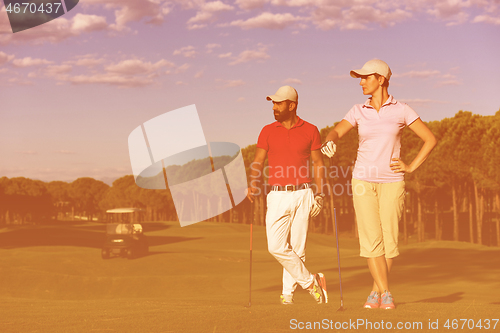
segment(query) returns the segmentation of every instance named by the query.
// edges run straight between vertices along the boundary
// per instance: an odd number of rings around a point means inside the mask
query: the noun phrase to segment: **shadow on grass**
[[[358,271],[363,270],[368,270],[367,265],[360,265],[356,266],[342,267],[342,261],[341,263],[341,274],[345,272],[345,273]],[[338,276],[338,268],[336,260],[334,264],[335,266],[331,268],[324,269],[320,270],[324,273],[328,272],[330,276],[330,274],[336,274],[337,278]]]
[[[464,292],[458,292],[449,295],[431,298],[425,299],[420,300],[412,302],[399,303],[399,304],[420,303],[453,303],[459,301],[463,299]]]
[[[53,225],[51,226],[27,226],[12,228],[8,231],[0,233],[0,248],[8,249],[24,247],[45,246],[71,246],[95,248],[101,248],[106,240],[105,225],[77,225],[73,226],[63,225]],[[149,246],[155,246],[194,240],[198,238],[159,236],[147,236]],[[153,227],[160,228],[160,226],[153,225]]]
[[[454,283],[481,283],[492,284],[497,283],[500,272],[500,257],[498,251],[475,249],[437,248],[427,248],[423,249],[410,249],[403,252],[400,257],[395,259],[390,278],[393,284],[404,283],[419,288],[434,285],[435,286]],[[349,270],[355,271],[358,267],[342,268],[347,274],[341,276],[347,288],[356,288],[362,286],[370,286],[372,279],[367,266],[360,272],[349,274]],[[420,300],[412,303],[453,303],[459,301],[463,298],[463,291],[447,295],[437,295],[433,298]]]
[[[143,254],[137,255],[131,258],[129,258],[125,255],[119,254],[111,254],[109,258],[105,259],[107,260],[118,259],[122,259],[135,260],[151,256],[167,254],[167,253],[171,253],[173,252],[165,251],[150,251],[146,254]]]

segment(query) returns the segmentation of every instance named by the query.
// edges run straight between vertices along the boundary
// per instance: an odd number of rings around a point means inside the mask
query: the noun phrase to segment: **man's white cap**
[[[360,76],[369,75],[376,73],[383,76],[388,80],[389,80],[392,74],[390,69],[388,65],[384,61],[377,59],[372,59],[364,64],[362,68],[355,70],[351,70],[350,73],[351,77],[355,78],[359,78]]]
[[[273,95],[267,96],[267,100],[271,100],[275,102],[281,102],[287,100],[294,101],[292,102],[297,102],[298,98],[298,96],[297,92],[293,87],[289,86],[283,86],[278,89],[278,91]]]

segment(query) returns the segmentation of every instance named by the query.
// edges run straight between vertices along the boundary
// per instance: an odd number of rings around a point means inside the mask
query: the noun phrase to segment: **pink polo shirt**
[[[377,183],[385,183],[396,182],[404,180],[404,173],[394,173],[390,168],[392,158],[400,158],[401,138],[402,130],[419,118],[418,114],[406,104],[395,100],[391,94],[388,99],[378,111],[370,105],[370,98],[363,104],[358,104],[354,105],[344,118],[353,126],[358,127],[359,139],[359,145],[356,162],[354,168],[352,177],[355,179]]]

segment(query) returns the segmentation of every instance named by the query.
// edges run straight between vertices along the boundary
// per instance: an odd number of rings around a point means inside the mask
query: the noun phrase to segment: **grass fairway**
[[[341,235],[340,243],[345,312],[336,312],[340,304],[335,239],[330,235],[309,234],[307,267],[312,271],[326,273],[330,303],[318,306],[305,291],[297,291],[294,306],[280,306],[281,266],[267,253],[265,227],[254,227],[252,307],[248,309],[249,253],[249,225],[200,223],[180,229],[176,222],[143,224],[150,243],[150,255],[132,260],[117,257],[107,260],[101,259],[100,248],[104,238],[104,226],[94,223],[71,223],[46,226],[15,227],[0,229],[0,332],[287,332],[316,327],[316,331],[352,331],[435,332],[466,331],[471,332],[500,331],[500,324],[492,320],[500,318],[500,249],[464,243],[436,242],[414,243],[401,247],[401,255],[395,262],[391,278],[391,288],[397,304],[397,310],[369,310],[361,308],[370,290],[370,279],[365,260],[359,257],[357,239]],[[439,329],[429,330],[429,323],[437,320]],[[398,321],[410,329],[396,329]],[[489,329],[485,329],[486,319],[490,320]],[[443,327],[449,318],[450,329]],[[480,320],[484,328],[475,327]],[[451,326],[456,318],[456,330]]]

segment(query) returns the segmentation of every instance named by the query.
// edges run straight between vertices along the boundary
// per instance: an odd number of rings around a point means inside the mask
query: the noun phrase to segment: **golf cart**
[[[142,211],[142,209],[136,208],[118,208],[116,209],[107,210],[108,215],[112,213],[110,222],[106,223],[106,238],[102,248],[101,254],[103,259],[108,259],[112,255],[126,256],[130,259],[139,256],[144,256],[148,254],[149,249],[146,237],[143,233],[143,229],[141,224],[133,223],[135,213]]]

